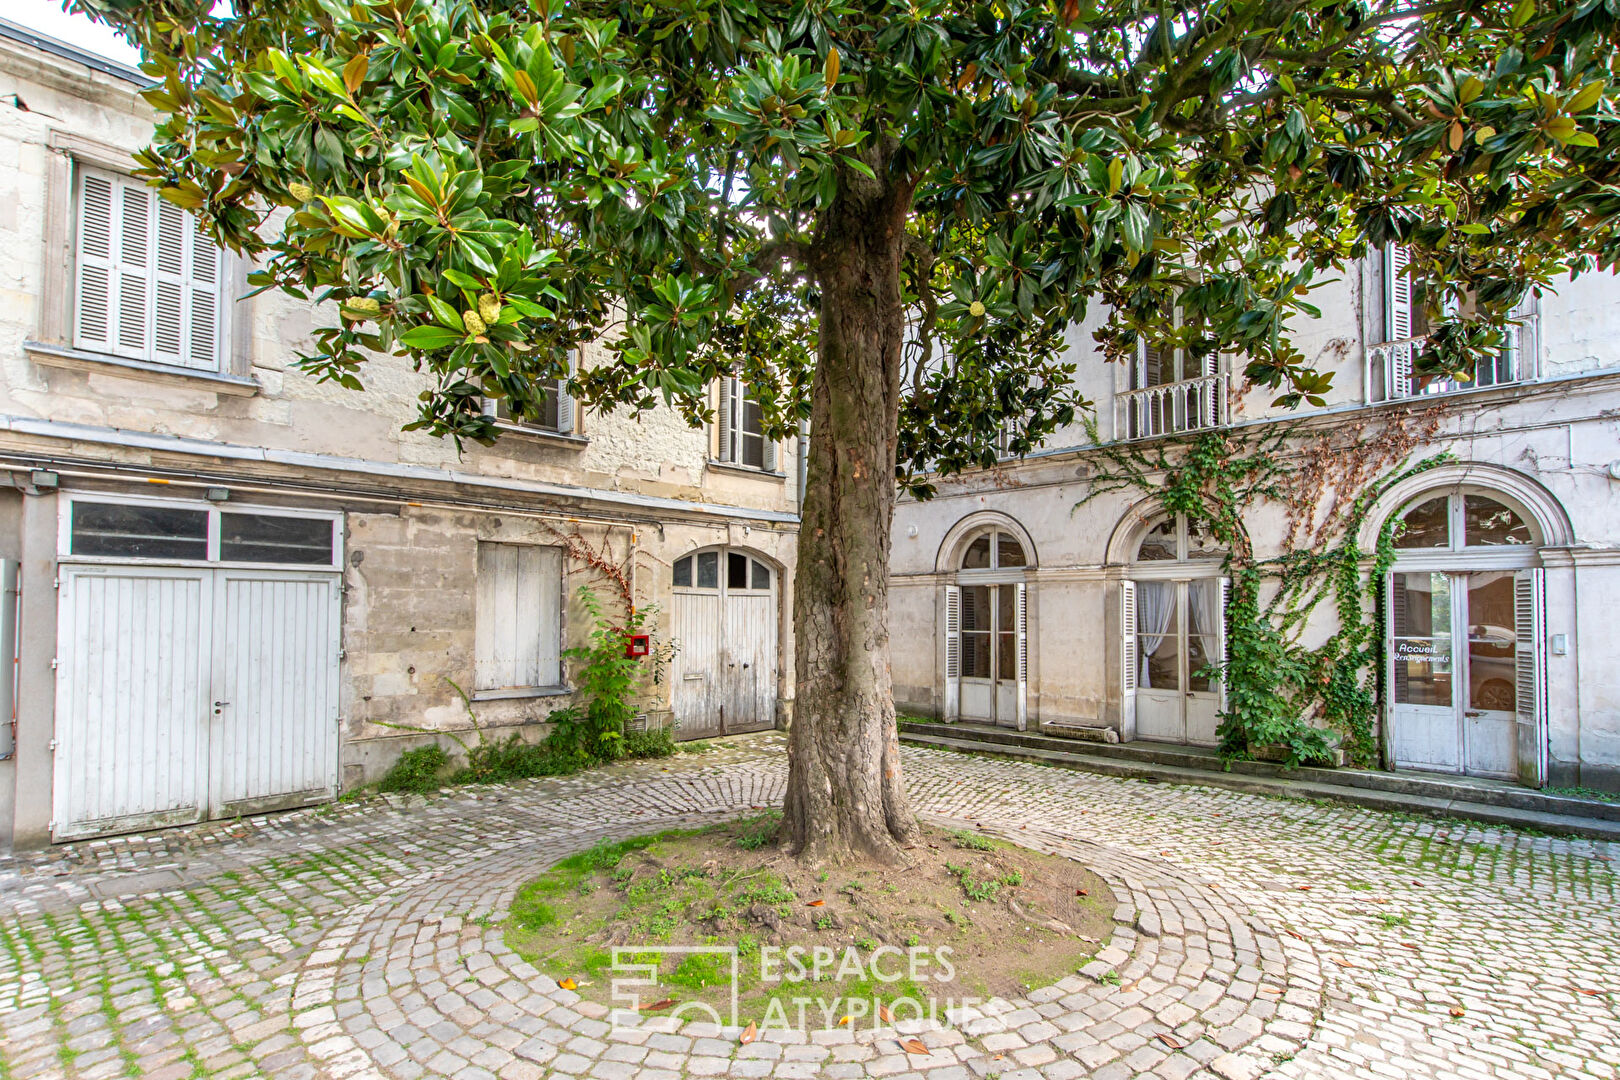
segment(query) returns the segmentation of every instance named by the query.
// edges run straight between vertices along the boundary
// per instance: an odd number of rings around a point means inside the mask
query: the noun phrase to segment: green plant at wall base
[[[626,729],[637,714],[641,691],[648,682],[659,684],[669,653],[665,645],[653,650],[646,658],[626,656],[626,641],[632,635],[643,633],[657,610],[652,607],[631,609],[621,624],[607,617],[599,596],[588,586],[580,587],[578,600],[593,622],[588,644],[564,651],[564,657],[579,663],[574,672],[576,687],[586,704],[553,711],[547,719],[554,725],[546,744],[560,757],[591,762],[616,760],[624,754]]]
[[[409,792],[421,794],[437,789],[440,785],[439,775],[449,763],[449,758],[438,745],[430,745],[404,751],[379,781],[378,790],[384,792]]]
[[[1097,452],[1112,464],[1075,508],[1109,492],[1133,488],[1152,494],[1166,514],[1180,513],[1205,524],[1227,551],[1224,565],[1230,584],[1225,616],[1226,657],[1195,674],[1223,680],[1226,702],[1218,730],[1223,755],[1244,758],[1260,747],[1276,748],[1289,766],[1326,759],[1337,744],[1354,765],[1374,765],[1377,758],[1376,719],[1382,635],[1379,619],[1381,585],[1393,562],[1399,521],[1391,519],[1380,529],[1369,564],[1356,539],[1377,499],[1394,484],[1451,459],[1443,452],[1406,465],[1413,451],[1434,434],[1434,417],[1393,418],[1369,436],[1364,421],[1329,432],[1310,432],[1295,424],[1244,437],[1212,430],[1188,439],[1159,441],[1148,448],[1103,442],[1088,424]],[[1265,501],[1283,505],[1289,513],[1283,552],[1258,559],[1245,521]],[[1325,600],[1332,602],[1338,629],[1322,644],[1309,648],[1299,640],[1309,619]]]

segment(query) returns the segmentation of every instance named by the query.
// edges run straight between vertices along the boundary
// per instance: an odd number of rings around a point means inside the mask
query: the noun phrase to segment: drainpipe
[[[797,485],[796,492],[798,513],[802,516],[807,478],[807,461],[809,441],[809,420],[800,420],[797,444]]]

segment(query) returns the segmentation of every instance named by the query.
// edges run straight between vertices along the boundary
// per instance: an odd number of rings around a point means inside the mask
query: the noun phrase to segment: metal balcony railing
[[[1384,401],[1441,395],[1528,380],[1535,377],[1535,365],[1538,352],[1538,317],[1534,315],[1519,316],[1517,326],[1509,327],[1508,341],[1496,355],[1477,362],[1472,379],[1422,377],[1413,372],[1414,361],[1422,349],[1426,337],[1414,337],[1372,345],[1367,350],[1367,384],[1371,401]]]
[[[1119,413],[1117,430],[1127,439],[1139,439],[1204,430],[1225,425],[1228,421],[1228,396],[1226,376],[1216,374],[1124,392],[1115,396]]]

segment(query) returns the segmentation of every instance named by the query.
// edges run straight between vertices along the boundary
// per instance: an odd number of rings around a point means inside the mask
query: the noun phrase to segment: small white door
[[[211,571],[129,566],[61,567],[53,791],[53,839],[60,840],[193,822],[203,819],[208,804],[205,747],[212,640]]]
[[[685,739],[771,729],[776,723],[779,596],[774,568],[743,552],[717,548],[681,558],[675,565],[671,629],[678,645],[672,669],[672,704],[679,738]]]
[[[1220,678],[1209,670],[1219,664],[1223,652],[1224,592],[1221,578],[1204,578],[1187,581],[1138,581],[1134,583],[1135,634],[1134,651],[1136,735],[1142,739],[1205,746],[1216,746],[1222,696]]]
[[[334,575],[221,570],[215,587],[216,623],[220,628],[211,710],[213,807],[216,816],[280,809],[321,801],[336,795],[340,610],[340,587]]]

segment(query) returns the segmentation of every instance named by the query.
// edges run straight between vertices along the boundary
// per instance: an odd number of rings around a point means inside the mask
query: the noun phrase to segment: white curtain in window
[[[1219,579],[1192,580],[1188,586],[1192,634],[1212,639],[1219,633],[1220,608],[1219,601]]]
[[[1172,582],[1139,582],[1137,589],[1137,624],[1140,646],[1139,688],[1152,688],[1149,670],[1150,658],[1164,642],[1174,616],[1176,597],[1176,585]]]

